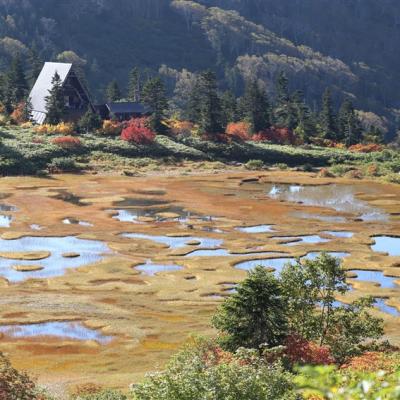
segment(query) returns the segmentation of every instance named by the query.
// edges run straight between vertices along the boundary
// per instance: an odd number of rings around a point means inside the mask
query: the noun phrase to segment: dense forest
[[[66,0],[61,3],[54,0],[0,0],[0,60],[4,69],[15,54],[21,54],[25,59],[73,61],[83,67],[94,92],[100,101],[107,83],[115,77],[123,88],[127,83],[128,71],[135,65],[150,74],[160,71],[163,75],[170,93],[192,74],[210,67],[216,72],[221,90],[231,89],[238,95],[242,94],[245,80],[257,78],[272,97],[278,74],[284,72],[288,76],[292,91],[301,89],[309,105],[318,102],[327,87],[331,88],[333,100],[338,105],[346,98],[350,98],[357,109],[375,113],[385,118],[381,122],[390,128],[390,134],[394,133],[397,123],[400,61],[396,47],[400,33],[400,13],[395,0],[349,0],[345,1],[311,0],[304,1],[282,0],[202,0],[197,2],[182,0],[116,0],[112,2],[101,0]]]

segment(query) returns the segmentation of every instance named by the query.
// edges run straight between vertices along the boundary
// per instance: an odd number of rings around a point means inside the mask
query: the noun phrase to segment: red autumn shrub
[[[329,347],[325,346],[320,346],[313,342],[306,340],[297,334],[293,334],[289,335],[285,342],[286,350],[286,355],[291,363],[296,364],[303,364],[322,365],[333,364],[334,360],[331,354]]]
[[[359,144],[353,145],[349,147],[349,150],[353,152],[362,153],[380,152],[381,151],[383,150],[383,146],[375,143],[364,144],[360,143]]]
[[[71,149],[76,148],[81,146],[81,142],[79,138],[74,137],[70,136],[60,136],[62,137],[57,137],[52,140],[52,143],[62,148],[67,149]]]
[[[272,143],[281,144],[295,144],[297,141],[296,136],[292,130],[285,128],[272,127],[254,135],[252,139],[259,142],[267,141]]]
[[[152,130],[147,127],[148,119],[144,118],[134,118],[129,121],[122,131],[121,135],[121,139],[128,142],[133,142],[139,144],[148,144],[153,143],[156,135]]]
[[[246,141],[250,139],[250,124],[246,122],[238,122],[234,123],[230,123],[227,125],[226,132],[227,135],[234,140]]]

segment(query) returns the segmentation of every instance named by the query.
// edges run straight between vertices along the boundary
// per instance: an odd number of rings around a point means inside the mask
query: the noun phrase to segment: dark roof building
[[[60,77],[64,91],[65,105],[67,113],[66,119],[73,120],[77,119],[90,108],[94,109],[89,94],[87,90],[74,70],[73,65],[68,63],[58,63],[46,62],[30,94],[30,99],[32,106],[32,120],[38,124],[44,124],[47,115],[46,106],[46,98],[52,88],[52,80],[56,72]]]
[[[138,102],[113,102],[105,104],[106,109],[108,114],[105,118],[110,118],[114,117],[121,121],[128,120],[132,118],[136,118],[149,115],[151,114],[151,110],[143,104]]]

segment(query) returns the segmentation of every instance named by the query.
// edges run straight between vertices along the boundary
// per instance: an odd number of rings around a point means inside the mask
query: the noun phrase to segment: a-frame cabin
[[[74,69],[72,64],[68,63],[60,63],[46,62],[30,94],[30,99],[32,106],[32,118],[35,123],[42,124],[45,122],[47,114],[46,109],[46,98],[52,88],[52,80],[57,72],[60,77],[62,84],[65,103],[66,115],[65,120],[76,121],[86,112],[88,108],[94,109],[90,96],[87,90],[80,80]]]

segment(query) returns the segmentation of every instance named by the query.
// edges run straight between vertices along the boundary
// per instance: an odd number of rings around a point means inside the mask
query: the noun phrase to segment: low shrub
[[[349,147],[348,150],[354,152],[362,153],[366,153],[379,152],[383,150],[383,146],[375,143],[365,144],[360,143]]]
[[[100,133],[110,136],[118,136],[121,134],[123,127],[121,123],[117,121],[113,120],[104,120],[102,126],[101,130],[100,128]]]
[[[77,148],[81,146],[81,142],[79,138],[74,137],[70,136],[60,136],[62,137],[57,137],[52,140],[52,143],[64,149],[73,149]]]
[[[297,143],[297,139],[295,134],[291,129],[285,128],[272,127],[254,135],[252,139],[257,142],[263,142],[265,141],[278,144],[293,144]]]
[[[259,160],[250,160],[245,164],[245,168],[249,170],[259,170],[264,168],[265,167],[263,161]]]
[[[50,173],[72,172],[79,170],[79,168],[75,161],[73,159],[65,157],[60,157],[58,158],[54,158],[48,165],[48,169]]]
[[[70,135],[74,134],[75,130],[74,124],[62,122],[56,125],[45,124],[41,125],[35,127],[35,132],[41,134],[55,134],[66,135]]]
[[[121,139],[128,142],[133,142],[139,144],[149,144],[153,143],[156,136],[152,130],[147,127],[147,118],[134,118],[129,121],[127,125],[122,131],[121,135]]]
[[[174,136],[179,137],[188,137],[192,135],[196,134],[196,129],[193,123],[189,121],[180,121],[175,119],[171,119],[173,120],[168,121],[168,125],[170,133]]]
[[[8,116],[4,114],[0,114],[0,127],[3,127],[8,125],[10,121]]]
[[[230,123],[228,124],[226,129],[226,133],[228,137],[234,140],[245,141],[250,140],[251,136],[251,127],[249,123],[241,121],[241,122]]]

